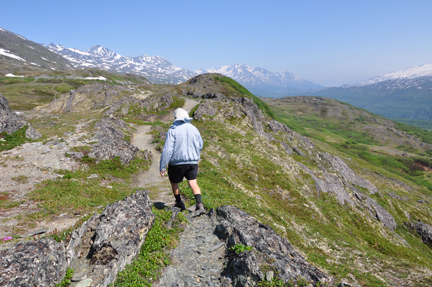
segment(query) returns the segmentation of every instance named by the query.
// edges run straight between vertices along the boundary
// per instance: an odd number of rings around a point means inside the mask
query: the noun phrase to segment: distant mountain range
[[[98,45],[92,47],[86,51],[81,51],[77,49],[64,47],[60,45],[50,44],[47,48],[53,52],[62,56],[71,62],[75,69],[80,69],[90,67],[95,67],[112,72],[123,74],[128,73],[132,73],[144,76],[153,83],[162,83],[175,84],[183,82],[196,75],[194,72],[176,67],[167,60],[158,56],[153,57],[146,55],[135,57],[122,56],[102,46]]]
[[[349,103],[355,106],[366,109],[370,111],[392,119],[405,119],[421,121],[432,121],[432,64],[426,64],[420,66],[404,69],[378,76],[366,81],[350,86],[335,87],[321,90],[316,92],[306,92],[305,95],[328,97]]]
[[[64,47],[60,45],[50,44],[47,48],[71,61],[75,68],[95,67],[109,71],[119,73],[134,73],[144,76],[154,83],[165,83],[176,84],[187,81],[191,77],[204,73],[220,73],[232,78],[239,82],[254,93],[261,96],[274,97],[280,97],[292,95],[308,91],[314,91],[324,88],[322,86],[306,80],[286,71],[282,73],[274,73],[261,68],[255,68],[245,65],[238,65],[226,66],[204,70],[191,71],[176,67],[164,58],[157,56],[152,57],[145,55],[134,57],[123,56],[112,51],[102,46],[97,45],[84,52],[77,49]]]

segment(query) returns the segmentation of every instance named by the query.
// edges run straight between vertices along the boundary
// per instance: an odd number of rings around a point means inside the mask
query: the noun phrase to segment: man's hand
[[[161,178],[162,176],[163,178],[166,171],[164,170],[160,171]]]

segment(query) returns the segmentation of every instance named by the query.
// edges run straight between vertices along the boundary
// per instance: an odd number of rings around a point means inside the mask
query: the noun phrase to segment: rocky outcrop
[[[73,282],[72,286],[84,286],[84,282],[93,286],[107,286],[115,281],[117,274],[121,270],[135,258],[145,240],[147,234],[154,222],[155,216],[151,211],[152,206],[147,190],[137,190],[136,192],[123,200],[107,206],[101,215],[95,214],[79,228],[72,233],[70,241],[66,250],[63,243],[58,243],[51,239],[46,238],[35,241],[20,243],[8,249],[0,251],[0,286],[53,286],[61,281],[64,276],[67,267],[74,269]]]
[[[252,99],[246,97],[242,97],[240,98],[233,98],[233,101],[241,105],[243,109],[244,114],[248,117],[249,117],[252,123],[254,129],[257,133],[257,134],[261,136],[265,136],[262,122],[264,118],[264,116]]]
[[[197,109],[194,113],[193,116],[196,120],[201,121],[203,120],[203,116],[214,116],[216,112],[216,111],[210,104],[206,103],[202,103],[201,105],[200,103]]]
[[[378,189],[371,183],[367,180],[359,176],[343,161],[337,156],[333,156],[327,153],[322,153],[321,157],[331,164],[332,168],[342,176],[345,180],[354,185],[357,185],[363,188],[367,188],[371,194],[380,193]]]
[[[9,287],[22,286],[53,286],[61,281],[65,274],[67,263],[66,264],[65,252],[63,244],[57,242],[51,239],[45,238],[40,240],[21,243],[0,252],[0,285]]]
[[[139,251],[145,239],[146,235],[152,226],[155,218],[154,214],[151,212],[152,204],[148,196],[147,190],[137,190],[135,193],[123,200],[107,206],[101,215],[95,215],[78,229],[73,232],[70,243],[67,248],[67,256],[68,266],[74,269],[75,273],[72,281],[78,282],[87,279],[91,279],[91,286],[107,286],[115,281],[118,272],[121,270],[135,258]]]
[[[374,200],[368,196],[364,194],[352,186],[349,187],[354,191],[355,198],[359,201],[360,205],[366,208],[366,209],[372,217],[382,222],[384,226],[392,230],[396,229],[397,225],[395,220],[394,218],[387,210]]]
[[[9,104],[7,100],[4,96],[0,94],[0,132],[6,132],[9,134],[11,134],[25,126],[28,125],[28,127],[25,134],[27,138],[32,139],[36,139],[42,136],[38,131],[31,126],[23,116],[17,114],[10,109]]]
[[[125,134],[118,128],[129,129],[123,120],[114,118],[104,118],[94,126],[98,129],[93,137],[99,141],[94,145],[92,146],[91,151],[88,155],[89,157],[94,158],[98,161],[102,160],[113,159],[118,156],[123,164],[127,164],[140,153],[139,149],[123,139]],[[147,160],[148,160],[150,156],[149,152],[141,155]]]
[[[427,244],[428,246],[432,248],[432,226],[421,222],[419,221],[410,221],[412,222],[407,222],[404,224],[412,230],[415,231],[421,236],[423,243]]]
[[[239,244],[252,247],[252,251],[240,253],[240,255],[233,256],[224,271],[223,275],[231,279],[233,286],[254,286],[257,282],[264,279],[264,274],[260,267],[267,265],[270,269],[274,269],[280,278],[287,284],[290,280],[294,282],[299,278],[302,278],[314,285],[318,283],[330,282],[331,278],[327,275],[315,267],[309,264],[291,245],[288,241],[280,236],[268,226],[259,222],[254,218],[243,211],[232,206],[223,206],[216,210],[217,218],[220,223],[216,228],[216,234],[222,239],[226,241],[228,246]]]

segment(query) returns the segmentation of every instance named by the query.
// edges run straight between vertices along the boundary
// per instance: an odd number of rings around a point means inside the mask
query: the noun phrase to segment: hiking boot
[[[198,203],[197,202],[195,211],[202,210],[204,210],[204,206],[203,203]]]
[[[179,201],[181,202],[176,202],[176,204],[174,206],[181,209],[181,211],[186,210],[185,205],[183,201]]]

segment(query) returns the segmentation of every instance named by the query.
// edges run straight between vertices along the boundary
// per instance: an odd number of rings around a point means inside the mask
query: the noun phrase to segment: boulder
[[[193,116],[196,120],[201,121],[203,120],[203,116],[207,115],[208,116],[214,116],[216,112],[216,110],[208,103],[200,103],[196,111],[194,112]]]
[[[428,246],[432,248],[432,226],[421,222],[419,221],[413,221],[405,223],[406,226],[415,231],[421,236],[423,243],[427,244]]]
[[[154,223],[155,215],[151,212],[152,206],[147,190],[137,190],[136,192],[123,200],[112,204],[106,207],[101,215],[95,215],[72,233],[71,240],[67,248],[67,255],[68,267],[75,269],[75,274],[71,281],[80,282],[91,279],[91,286],[107,286],[115,281],[118,272],[124,269],[126,264],[130,264],[137,255],[145,239],[148,232]]]
[[[256,282],[264,279],[264,274],[260,267],[267,265],[271,268],[274,268],[280,279],[287,283],[291,280],[295,282],[300,277],[315,285],[319,283],[331,282],[331,278],[325,273],[308,263],[293,247],[286,239],[280,236],[270,227],[259,222],[254,218],[238,208],[231,206],[223,206],[216,209],[217,219],[220,223],[216,228],[216,234],[222,239],[226,241],[228,245],[239,244],[252,247],[252,251],[248,252],[243,252],[238,255],[232,256],[225,269],[223,275],[231,279],[234,286],[255,286]]]
[[[273,120],[271,121],[270,121],[268,125],[270,129],[274,132],[290,133],[292,131],[284,124],[277,121]]]
[[[88,155],[89,157],[94,158],[98,161],[103,160],[113,159],[118,156],[123,164],[128,164],[136,155],[139,151],[139,149],[128,142],[120,139],[103,138],[96,144],[91,148],[91,151]]]
[[[14,112],[10,109],[9,104],[6,98],[0,93],[0,132],[7,132],[9,135],[20,129],[26,125],[29,125],[26,131],[26,137],[30,139],[36,139],[42,136],[38,131],[31,126],[29,124],[26,119],[22,116]]]
[[[67,265],[65,254],[64,245],[48,238],[40,239],[41,240],[20,243],[8,249],[0,251],[0,286],[6,286],[10,287],[21,286],[53,286],[61,281],[64,276]]]

